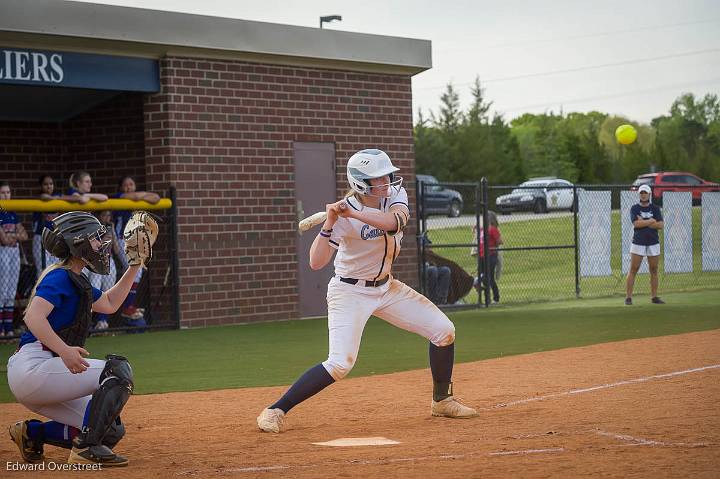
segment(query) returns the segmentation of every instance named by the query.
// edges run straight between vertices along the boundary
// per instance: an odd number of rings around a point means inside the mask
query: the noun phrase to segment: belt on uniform
[[[49,348],[43,344],[41,342],[42,348],[45,351],[51,352],[55,357],[59,357],[59,355]]]
[[[350,284],[355,285],[359,283],[367,287],[378,287],[384,285],[389,279],[391,275],[387,275],[385,278],[378,280],[374,281],[362,280],[352,278],[348,278],[340,277],[340,281]]]
[[[43,351],[51,352],[55,358],[60,356],[52,350],[46,346],[44,344],[40,343]],[[20,346],[18,346],[15,352],[18,353],[16,352],[20,351]]]

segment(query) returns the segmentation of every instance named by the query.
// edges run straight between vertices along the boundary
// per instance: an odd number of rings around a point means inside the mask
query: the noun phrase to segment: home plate
[[[370,446],[392,445],[401,443],[384,437],[359,437],[357,438],[341,438],[325,442],[311,443],[315,445],[337,447]]]

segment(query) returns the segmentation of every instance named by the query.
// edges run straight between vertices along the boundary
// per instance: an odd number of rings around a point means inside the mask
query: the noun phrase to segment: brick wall
[[[117,96],[78,116],[62,124],[65,144],[65,163],[64,174],[65,182],[74,171],[85,170],[91,174],[93,185],[92,191],[110,195],[119,191],[118,183],[121,176],[130,175],[135,179],[139,190],[145,189],[144,135],[143,118],[143,95],[136,93],[126,93]]]
[[[388,152],[396,165],[406,172],[414,170],[410,77],[403,76],[355,73],[305,68],[280,67],[229,61],[209,61],[168,57],[161,62],[162,93],[145,98],[146,165],[148,186],[152,190],[173,182],[178,190],[181,303],[184,325],[195,326],[292,318],[297,317],[296,258],[295,252],[296,220],[293,182],[293,142],[335,142],[337,154],[338,196],[346,191],[345,166],[347,158],[358,149],[375,146]],[[412,284],[416,284],[415,247],[411,229],[396,267],[396,275]],[[406,173],[409,184],[414,178]]]
[[[0,180],[9,181],[12,189],[13,198],[27,198],[39,196],[39,188],[38,179],[41,174],[51,174],[57,183],[62,176],[64,153],[64,145],[63,132],[60,125],[52,123],[0,122]]]
[[[39,195],[38,177],[42,174],[50,174],[54,177],[56,190],[64,192],[69,188],[68,179],[72,172],[83,169],[89,171],[93,179],[93,191],[108,194],[116,192],[119,178],[127,174],[135,176],[140,188],[145,186],[143,110],[143,95],[130,93],[120,95],[103,103],[73,119],[60,123],[0,122],[0,179],[10,181],[14,198],[33,198]]]

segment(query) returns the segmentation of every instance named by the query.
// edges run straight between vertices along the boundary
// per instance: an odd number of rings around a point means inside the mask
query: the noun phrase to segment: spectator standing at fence
[[[127,324],[131,326],[144,326],[144,308],[138,308],[135,303],[139,284],[143,274],[142,268],[138,272],[130,292],[124,305],[121,313]],[[144,191],[137,191],[134,179],[130,176],[123,176],[119,183],[119,192],[110,197],[114,199],[126,199],[136,201],[146,201],[150,203],[155,204],[161,200],[160,196],[156,193]],[[125,252],[125,248],[123,236],[123,231],[132,214],[132,211],[126,210],[113,211],[113,220],[115,227],[116,238],[119,244],[119,258],[123,267],[123,271],[127,268],[128,262]]]
[[[33,241],[32,245],[34,262],[38,276],[42,273],[43,268],[59,262],[59,259],[53,256],[42,247],[42,233],[45,228],[52,230],[53,226],[52,221],[60,213],[35,212],[32,217]],[[68,195],[64,195],[55,191],[53,178],[49,175],[41,175],[38,181],[41,190],[40,199],[45,201],[54,200],[62,200],[76,203],[80,201],[78,196]],[[43,254],[45,260],[43,266]]]
[[[69,182],[70,184],[70,188],[67,194],[78,198],[79,203],[84,204],[91,200],[100,201],[100,202],[105,201],[108,199],[107,195],[96,193],[91,193],[92,185],[92,180],[90,174],[86,171],[77,171],[71,175]]]
[[[112,213],[109,209],[95,214],[100,222],[106,229],[110,238],[111,243],[109,267],[109,273],[105,275],[89,271],[87,273],[88,278],[92,287],[104,292],[112,288],[117,280],[117,270],[113,257],[119,255],[119,245],[113,228],[112,217]],[[96,318],[95,329],[108,329],[108,315],[105,313],[97,313]]]
[[[503,242],[498,223],[497,216],[494,211],[488,211],[488,217],[489,227],[487,232],[488,240],[488,253],[489,283],[492,293],[494,302],[500,302],[499,288],[497,284],[495,275],[498,262],[498,254],[497,247],[503,244]],[[478,275],[479,279],[476,284],[479,295],[485,283],[484,273],[485,271],[485,252],[484,243],[485,237],[483,228],[481,227],[477,236],[478,246],[478,253],[480,256],[480,271]]]
[[[20,272],[20,242],[28,240],[27,233],[15,212],[7,211],[0,209],[0,337],[13,334],[12,325],[13,321],[15,300]],[[2,181],[0,185],[0,200],[11,200],[11,195],[10,183]]]
[[[664,227],[663,219],[660,207],[651,203],[651,188],[647,185],[641,185],[638,190],[639,202],[631,207],[630,214],[634,230],[633,238],[630,250],[631,258],[631,263],[627,278],[625,305],[632,305],[632,297],[635,279],[644,257],[647,257],[648,266],[650,274],[651,302],[655,304],[665,304],[657,295],[658,285],[658,269],[660,253],[659,235],[658,231]]]

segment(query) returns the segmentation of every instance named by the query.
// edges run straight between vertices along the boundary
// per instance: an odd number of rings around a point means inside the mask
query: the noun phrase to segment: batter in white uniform
[[[281,432],[285,425],[285,416],[289,410],[349,373],[357,358],[363,330],[370,316],[374,315],[398,327],[421,335],[429,340],[429,357],[434,386],[431,415],[465,419],[478,413],[453,397],[451,379],[454,360],[455,328],[446,315],[429,300],[391,275],[392,264],[399,254],[404,229],[410,219],[407,194],[387,154],[378,149],[367,149],[357,153],[348,160],[347,176],[352,192],[344,200],[326,205],[327,219],[310,249],[310,267],[315,270],[323,268],[337,251],[334,263],[336,275],[329,282],[327,294],[328,310],[329,350],[328,359],[305,372],[278,401],[262,411],[257,420],[258,427],[265,432]]]

